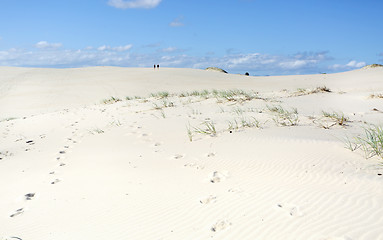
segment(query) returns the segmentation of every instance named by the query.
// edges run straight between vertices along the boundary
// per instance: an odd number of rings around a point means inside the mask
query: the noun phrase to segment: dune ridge
[[[2,117],[0,121],[0,173],[2,177],[0,205],[0,239],[52,239],[56,240],[77,239],[303,239],[323,240],[336,239],[383,239],[383,176],[382,159],[378,156],[366,159],[361,148],[353,152],[346,148],[344,139],[364,134],[363,127],[369,124],[381,125],[383,116],[382,99],[368,97],[383,92],[383,70],[379,69],[363,69],[344,73],[320,75],[264,77],[250,77],[190,69],[132,69],[105,67],[74,69],[33,69],[1,67],[0,88],[4,94],[0,98]],[[348,119],[343,122],[322,112],[341,115]],[[330,91],[317,91],[317,87],[325,87]]]

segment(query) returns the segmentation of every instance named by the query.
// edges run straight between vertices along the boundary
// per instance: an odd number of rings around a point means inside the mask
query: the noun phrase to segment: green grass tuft
[[[108,99],[104,99],[102,102],[105,104],[111,104],[122,101],[120,98],[118,98],[111,96],[113,97],[111,97]]]
[[[335,112],[335,111],[331,113],[330,112],[322,111],[322,115],[327,118],[329,118],[336,122],[336,124],[340,125],[341,126],[346,126],[346,123],[350,121],[349,118],[345,117],[343,112]]]

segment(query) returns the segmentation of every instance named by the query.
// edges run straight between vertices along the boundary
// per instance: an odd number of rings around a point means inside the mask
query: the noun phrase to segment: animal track
[[[35,197],[35,193],[29,193],[24,195],[26,200],[31,200]]]
[[[281,208],[285,210],[289,213],[290,216],[294,217],[298,217],[303,216],[303,214],[298,206],[296,206],[288,204],[279,204],[277,205],[280,209]]]
[[[218,183],[226,179],[228,175],[228,173],[224,173],[216,171],[212,173],[209,179],[211,183]]]
[[[231,225],[232,225],[231,222],[230,222],[226,220],[221,220],[217,221],[211,228],[211,231],[216,232],[221,231],[227,228]]]
[[[184,155],[179,154],[175,154],[173,157],[173,159],[179,159],[184,157]]]
[[[194,168],[198,170],[201,170],[205,168],[204,166],[199,165],[195,163],[188,163],[183,166],[185,167],[189,167]]]
[[[212,195],[209,196],[204,198],[200,200],[201,205],[202,204],[206,204],[213,203],[215,202],[217,197]]]
[[[14,212],[16,213],[11,214],[10,217],[15,217],[24,213],[24,208],[19,208],[21,209],[18,209]]]
[[[52,184],[56,184],[60,182],[62,180],[58,179],[55,179],[55,180],[50,183]]]
[[[6,237],[0,238],[2,240],[12,240],[16,239],[19,240],[23,240],[21,238],[14,236],[10,236]]]

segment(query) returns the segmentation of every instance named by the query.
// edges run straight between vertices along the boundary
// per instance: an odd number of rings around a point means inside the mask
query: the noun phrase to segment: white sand
[[[339,74],[266,77],[250,77],[189,69],[149,69],[102,67],[71,69],[37,69],[0,67],[0,239],[56,240],[163,239],[344,239],[383,239],[383,160],[376,156],[365,160],[363,150],[349,151],[341,139],[362,134],[365,123],[383,125],[383,98],[369,98],[370,94],[383,94],[383,68],[363,69]],[[196,96],[173,96],[163,99],[148,94],[162,91],[177,94],[194,90],[235,89],[259,92],[259,98],[247,101],[228,101],[210,94],[207,98]],[[283,120],[268,109],[279,105],[288,110],[297,107],[299,121],[296,126],[281,126]],[[322,111],[343,113],[350,120],[344,127],[323,116]],[[214,123],[217,132],[215,136],[199,133],[194,128],[204,129],[203,122]],[[327,86],[332,92],[304,94],[319,86]],[[112,96],[123,100],[112,104],[103,104],[102,100]],[[241,127],[241,120],[255,124],[255,118],[259,121],[259,127]],[[125,100],[126,96],[142,96],[142,99]],[[235,120],[239,129],[228,130],[229,123],[235,127]],[[188,138],[187,127],[192,131],[192,142]]]

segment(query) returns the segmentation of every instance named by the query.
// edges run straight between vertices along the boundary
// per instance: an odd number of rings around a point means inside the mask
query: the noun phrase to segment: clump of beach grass
[[[383,160],[383,127],[379,126],[371,126],[367,128],[365,128],[365,136],[363,137],[357,137],[357,139],[362,148],[366,154],[367,158],[375,156],[375,155],[381,157]]]
[[[193,138],[193,131],[191,129],[190,122],[187,126],[186,124],[187,134],[190,142],[192,142]]]
[[[351,149],[349,150],[354,151],[359,148],[363,150],[366,159],[376,156],[377,156],[383,159],[383,126],[380,126],[372,125],[365,128],[364,129],[364,136],[358,136],[353,139],[355,140],[351,140],[347,137],[345,140],[346,148]]]
[[[328,93],[332,92],[328,87],[324,86],[320,86],[313,89],[299,88],[298,88],[296,93],[292,96],[300,96],[312,94],[321,93]]]
[[[152,93],[151,92],[150,97],[152,97],[161,99],[168,98],[170,96],[169,92],[165,91],[160,91],[162,92]]]
[[[372,94],[368,97],[373,98],[378,98],[383,99],[383,93],[374,94],[376,93]]]
[[[161,99],[163,100],[158,104],[159,103],[153,103],[153,106],[155,110],[160,110],[164,108],[173,107],[175,106],[174,103],[165,99]]]
[[[337,112],[333,111],[332,113],[324,111],[322,111],[323,118],[324,117],[331,119],[331,120],[335,121],[335,125],[346,126],[346,123],[350,121],[349,118],[345,117],[344,113],[342,112]]]
[[[111,104],[122,101],[120,98],[114,97],[113,96],[108,99],[105,99],[101,101],[105,104]]]
[[[298,124],[299,120],[297,108],[293,108],[290,110],[288,110],[279,105],[277,106],[271,106],[267,105],[268,110],[273,113],[275,115],[273,119],[275,123],[279,126],[295,126]]]
[[[261,128],[261,125],[259,121],[254,117],[247,117],[241,116],[241,118],[237,119],[232,120],[234,121],[229,121],[228,124],[228,130],[237,130],[241,128]]]
[[[260,99],[257,92],[252,91],[250,92],[242,90],[236,89],[231,89],[233,90],[229,90],[215,91],[213,92],[214,96],[218,99],[222,99],[227,101],[230,102],[241,102],[250,101],[254,99]]]
[[[201,125],[204,127],[194,127],[194,131],[197,133],[204,134],[212,136],[216,136],[217,134],[216,128],[215,127],[215,123],[212,121],[204,121]]]
[[[115,120],[111,122],[110,125],[120,127],[118,126],[122,126],[122,124],[119,120]]]
[[[94,134],[92,135],[97,134],[101,134],[105,132],[101,129],[99,128],[93,128],[95,129],[88,130],[90,134]]]

